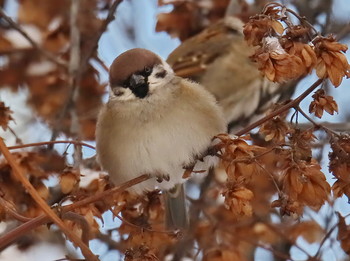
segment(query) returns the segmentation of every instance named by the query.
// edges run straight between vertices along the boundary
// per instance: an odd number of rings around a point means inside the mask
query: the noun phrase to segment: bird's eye
[[[155,77],[160,78],[164,78],[166,76],[167,72],[164,70],[161,71],[155,74]]]
[[[147,67],[145,67],[144,70],[144,72],[149,73],[151,72],[151,68]]]

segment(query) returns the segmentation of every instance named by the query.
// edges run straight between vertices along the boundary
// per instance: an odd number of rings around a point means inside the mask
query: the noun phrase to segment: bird
[[[134,48],[123,53],[114,60],[109,71],[109,100],[102,108],[99,114],[96,127],[96,140],[97,160],[103,169],[107,171],[113,183],[120,184],[144,174],[150,174],[150,179],[129,188],[129,192],[141,195],[145,192],[160,189],[164,191],[165,199],[166,224],[168,228],[183,229],[188,228],[188,221],[183,183],[187,180],[183,176],[186,169],[191,168],[196,169],[196,161],[203,158],[210,168],[213,163],[206,154],[212,143],[213,136],[226,131],[227,124],[222,111],[214,96],[199,84],[175,75],[171,67],[158,55],[148,50],[140,48]]]
[[[237,129],[245,126],[265,113],[269,106],[278,100],[283,90],[280,85],[269,81],[261,75],[256,65],[249,57],[255,52],[252,47],[248,46],[244,39],[243,30],[244,25],[241,19],[233,15],[226,15],[224,18],[214,23],[199,33],[181,43],[177,48],[170,53],[166,61],[178,76],[189,78],[199,83],[215,96],[222,108],[230,129]]]

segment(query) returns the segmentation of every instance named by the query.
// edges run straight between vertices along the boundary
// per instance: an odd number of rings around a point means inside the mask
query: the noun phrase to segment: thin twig
[[[343,38],[347,37],[350,32],[350,23],[348,23],[342,27],[341,31],[338,32],[336,36],[336,39],[339,40],[343,39]]]
[[[272,6],[277,6],[283,10],[285,11],[283,12],[288,12],[293,15],[304,25],[305,25],[314,31],[314,34],[318,34],[318,32],[310,22],[309,23],[305,17],[301,17],[298,13],[293,10],[288,8],[284,5],[276,2],[270,2],[272,3],[267,3],[264,8],[263,13],[266,12],[267,8],[267,7]]]
[[[12,133],[16,140],[16,143],[19,144],[23,144],[22,140],[20,139],[13,129],[9,126],[7,126],[9,131]]]
[[[109,10],[108,14],[106,18],[103,22],[100,28],[97,33],[90,41],[90,45],[89,45],[85,54],[82,58],[81,63],[81,70],[84,71],[88,63],[88,61],[93,54],[93,53],[96,49],[98,45],[99,40],[104,32],[105,32],[110,22],[111,22],[115,19],[114,15],[118,6],[124,0],[116,0],[111,6]]]
[[[276,180],[275,179],[275,178],[271,172],[269,171],[262,165],[256,160],[255,159],[255,163],[260,166],[260,168],[264,170],[270,177],[278,193],[278,195],[282,195],[282,192],[279,187]]]
[[[333,131],[340,132],[346,132],[350,131],[350,123],[348,122],[335,122],[337,123],[329,122],[320,122],[316,124],[322,127],[324,127]],[[292,124],[302,129],[308,129],[313,127],[314,125],[311,123],[299,123],[297,124]]]
[[[339,225],[339,221],[337,224],[333,225],[333,227],[331,227],[331,228],[324,237],[321,242],[319,247],[317,251],[313,257],[315,258],[319,255],[322,248],[325,243],[330,236],[338,226]],[[344,215],[344,219],[345,219],[350,216],[350,214],[349,214],[345,216]]]
[[[281,231],[281,230],[277,228],[272,224],[265,222],[264,223],[265,225],[281,237],[287,240],[289,240],[287,235]],[[297,244],[297,242],[294,242],[293,246],[297,248],[306,255],[309,257],[307,258],[311,258],[310,254],[304,249]]]
[[[303,111],[300,107],[301,106],[297,106],[297,111],[298,111],[309,121],[313,124],[316,128],[324,130],[327,134],[331,134],[336,136],[340,136],[332,130],[322,125],[317,123]]]
[[[120,221],[125,223],[127,225],[134,228],[151,232],[165,234],[172,236],[176,235],[177,233],[177,231],[173,230],[155,230],[151,228],[141,226],[133,223],[127,220],[119,215],[115,215]]]
[[[289,102],[278,109],[259,120],[253,123],[239,131],[234,135],[240,136],[246,133],[259,126],[263,123],[280,114],[286,111],[291,108],[292,108],[296,106],[306,97],[323,82],[323,79],[319,79],[314,83],[305,91],[299,96],[295,99]]]
[[[8,162],[12,169],[12,172],[15,176],[22,184],[26,190],[43,211],[62,231],[75,245],[81,249],[82,253],[87,260],[93,260],[97,261],[99,260],[84,243],[75,233],[68,229],[61,219],[55,213],[40,196],[33,186],[25,176],[21,168],[15,160],[13,156],[8,149],[4,143],[3,139],[0,139],[0,150]]]
[[[275,249],[270,246],[258,242],[254,242],[252,239],[240,237],[240,239],[252,245],[263,249],[272,253],[272,255],[276,257],[281,258],[284,260],[289,261],[293,261],[292,257],[282,252]]]
[[[149,175],[143,175],[136,178],[130,180],[118,186],[100,193],[91,196],[66,206],[60,208],[60,213],[62,214],[75,209],[95,202],[100,200],[104,198],[123,191],[130,187],[149,179]],[[4,235],[5,236],[0,237],[0,251],[13,242],[18,238],[24,235],[30,231],[46,223],[50,222],[50,219],[44,214],[41,215],[21,225],[9,232]]]
[[[54,144],[75,144],[90,148],[91,149],[95,150],[95,147],[89,144],[83,142],[77,141],[70,140],[72,141],[67,140],[69,141],[50,141],[33,143],[23,144],[22,145],[10,146],[7,148],[10,150],[23,148],[30,147],[47,145]]]
[[[61,129],[61,123],[68,113],[71,112],[71,122],[70,129],[73,134],[73,136],[79,132],[79,121],[78,116],[74,107],[77,99],[80,81],[81,79],[81,70],[80,35],[80,31],[77,22],[77,18],[79,10],[79,0],[71,0],[70,17],[70,49],[69,72],[68,96],[63,106],[63,107],[54,123],[54,126],[51,138],[51,142],[56,139]]]
[[[85,49],[87,50],[80,60],[79,69],[77,73],[78,79],[81,77],[86,69],[86,68],[91,57],[96,49],[98,45],[99,40],[104,32],[105,32],[110,22],[114,20],[114,15],[117,8],[122,1],[123,0],[116,0],[112,5],[108,13],[107,18],[103,21],[101,26],[97,33],[91,38],[90,38],[88,46]],[[77,87],[79,83],[79,79],[76,83],[70,90],[62,110],[59,115],[55,125],[51,138],[52,141],[56,139],[58,135],[59,131],[58,127],[63,118],[65,117],[70,107],[74,105],[74,95],[76,92]]]
[[[66,219],[75,222],[73,223],[78,223],[82,232],[82,236],[81,237],[83,242],[88,246],[89,246],[90,232],[90,228],[89,224],[85,218],[85,217],[74,212],[67,212],[61,215],[62,219]]]
[[[66,62],[64,61],[58,57],[47,51],[37,44],[24,30],[14,21],[8,16],[6,14],[2,8],[0,6],[0,15],[9,25],[23,36],[32,46],[47,58],[51,61],[60,66],[66,68],[67,66]]]
[[[94,58],[99,65],[100,63],[100,65],[105,71],[106,72],[108,73],[109,71],[109,69],[107,65],[97,56]]]
[[[72,97],[72,105],[75,105],[77,103],[78,95],[78,87],[80,83],[81,79],[80,62],[80,32],[78,26],[78,14],[79,10],[80,0],[71,0],[70,23],[70,50],[69,73],[69,83],[70,81],[69,87],[70,93],[69,97]],[[80,128],[79,119],[77,112],[75,108],[68,105],[68,107],[64,108],[62,115],[64,117],[68,109],[70,109],[71,119],[70,130],[75,138],[79,139]],[[73,156],[74,160],[74,168],[79,169],[80,164],[82,160],[82,147],[76,143],[74,146],[74,152]]]

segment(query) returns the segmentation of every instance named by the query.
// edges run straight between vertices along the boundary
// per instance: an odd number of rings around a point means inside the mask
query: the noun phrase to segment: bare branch
[[[235,135],[240,136],[246,133],[259,126],[265,122],[282,113],[286,111],[291,108],[295,107],[296,106],[306,97],[323,82],[323,79],[318,79],[315,83],[310,86],[307,90],[295,99],[266,116],[244,128],[236,133],[235,134]]]
[[[79,86],[81,76],[85,70],[91,57],[96,49],[98,45],[99,40],[104,32],[105,32],[110,22],[114,20],[114,14],[117,8],[122,1],[123,0],[116,0],[112,5],[108,13],[107,18],[103,22],[100,29],[94,37],[90,40],[85,54],[81,54],[79,65],[75,74],[75,84],[71,86],[70,91],[63,108],[54,127],[51,139],[52,141],[56,139],[59,132],[59,125],[62,120],[68,112],[69,108],[74,106],[76,98],[78,86]],[[77,39],[72,39],[71,44],[71,53],[73,48],[76,43]],[[71,29],[71,37],[74,38],[72,34],[75,30]],[[76,54],[75,50],[73,53]]]
[[[136,178],[130,180],[122,184],[121,185],[105,191],[101,193],[88,197],[69,205],[60,208],[60,213],[63,214],[67,212],[86,205],[100,200],[104,198],[123,191],[130,187],[149,179],[149,175],[143,175]],[[46,223],[50,222],[50,218],[45,214],[43,214],[17,227],[0,238],[0,251],[5,248],[10,244],[20,237],[24,235],[30,231]],[[0,143],[1,146],[1,140]]]
[[[80,248],[84,256],[89,260],[93,260],[97,261],[99,260],[84,243],[79,237],[66,227],[66,226],[63,222],[46,203],[41,197],[29,181],[22,172],[22,170],[4,143],[3,139],[0,139],[0,149],[6,159],[11,167],[14,175],[21,182],[24,187],[39,206],[43,211],[62,231],[73,243]]]
[[[91,149],[95,150],[95,147],[89,144],[83,142],[77,141],[72,141],[74,140],[69,141],[65,141],[61,140],[62,141],[51,141],[34,143],[22,144],[23,145],[9,146],[8,148],[9,150],[16,149],[24,148],[29,147],[39,146],[55,144],[74,144],[79,145],[90,148]]]

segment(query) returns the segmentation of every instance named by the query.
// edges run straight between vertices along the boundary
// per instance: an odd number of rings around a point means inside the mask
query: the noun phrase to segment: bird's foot
[[[168,182],[169,180],[170,182],[170,176],[167,174],[157,174],[156,176],[156,180],[158,183],[162,183],[164,180]]]

